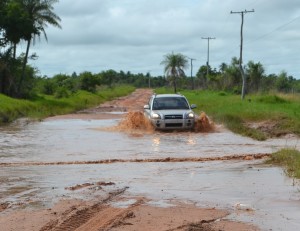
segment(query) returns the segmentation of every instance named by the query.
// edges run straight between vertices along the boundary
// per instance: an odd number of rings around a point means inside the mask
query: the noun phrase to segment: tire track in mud
[[[199,222],[194,223],[190,223],[179,226],[178,227],[166,230],[167,231],[178,231],[182,230],[193,231],[214,231],[211,227],[211,225],[210,224],[215,222],[220,219],[213,219],[209,220],[202,220]]]
[[[108,196],[104,199],[97,203],[91,206],[88,206],[78,210],[75,207],[69,211],[63,214],[63,216],[55,220],[52,220],[45,225],[45,226],[40,229],[40,231],[71,231],[76,230],[85,224],[90,220],[98,213],[108,208],[109,208],[108,202],[112,201],[112,200],[121,195],[126,191],[128,187],[120,189],[110,192]],[[113,217],[111,222],[106,223],[101,225],[108,226],[114,222],[118,216]],[[125,214],[117,214],[122,218]],[[99,228],[103,228],[98,226],[97,231]],[[136,204],[142,202],[138,201]]]
[[[171,157],[161,158],[139,159],[109,159],[90,161],[70,161],[48,162],[32,162],[12,163],[14,162],[8,163],[0,163],[0,167],[6,167],[29,166],[36,166],[59,165],[81,165],[102,164],[125,163],[142,163],[165,162],[196,162],[219,161],[227,161],[234,160],[249,161],[253,160],[269,158],[272,154],[268,153],[259,153],[257,154],[249,154],[233,155],[214,157],[199,157],[181,158]]]

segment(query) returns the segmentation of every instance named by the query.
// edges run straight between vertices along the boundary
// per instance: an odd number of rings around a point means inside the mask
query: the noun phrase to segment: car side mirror
[[[191,109],[193,109],[197,107],[195,104],[192,104],[191,107]]]
[[[150,108],[150,106],[148,105],[144,105],[144,110],[149,110]]]

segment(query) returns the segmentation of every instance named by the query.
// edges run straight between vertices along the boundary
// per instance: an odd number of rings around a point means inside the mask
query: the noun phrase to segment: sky
[[[208,57],[208,42],[207,37],[216,38],[209,40],[209,65],[218,70],[221,63],[230,64],[233,57],[239,57],[240,45],[241,14],[231,14],[231,12],[252,11],[244,14],[243,38],[243,63],[246,64],[250,61],[259,62],[264,66],[266,74],[279,74],[283,71],[300,80],[300,0],[295,0],[139,0],[61,0],[54,5],[54,11],[61,19],[61,29],[50,26],[46,28],[48,43],[43,37],[36,41],[30,52],[35,53],[39,56],[38,60],[31,60],[30,64],[39,69],[41,75],[52,76],[56,74],[66,74],[79,73],[86,71],[97,73],[110,69],[134,73],[149,73],[153,76],[164,75],[164,68],[161,62],[166,54],[179,53],[193,59],[193,76],[202,65],[206,65]],[[190,61],[186,71],[187,76],[191,74]],[[26,47],[24,43],[20,48],[21,52],[25,52]]]

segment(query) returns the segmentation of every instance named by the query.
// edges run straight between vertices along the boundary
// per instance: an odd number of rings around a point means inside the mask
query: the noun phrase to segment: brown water
[[[145,118],[144,114],[140,111],[129,111],[125,116],[114,129],[117,130],[125,132],[130,132],[139,131],[143,133],[152,133],[155,131],[154,128],[149,120]],[[194,129],[191,131],[196,132],[212,132],[215,130],[215,126],[213,122],[209,119],[205,112],[201,112],[199,116],[197,114]]]
[[[300,201],[299,184],[286,176],[281,168],[262,165],[263,160],[252,158],[251,155],[266,154],[271,153],[284,147],[293,147],[300,149],[299,139],[272,139],[262,142],[239,136],[232,133],[220,126],[215,125],[213,130],[208,132],[167,132],[149,131],[146,124],[142,126],[127,124],[119,119],[104,120],[61,119],[63,120],[48,120],[38,123],[17,123],[0,128],[0,186],[0,204],[7,205],[10,209],[21,207],[38,207],[48,205],[62,198],[83,197],[94,196],[84,194],[79,190],[69,190],[68,188],[78,185],[90,184],[98,181],[112,182],[121,187],[129,186],[128,195],[144,195],[151,199],[151,203],[166,207],[172,200],[182,200],[202,206],[231,209],[232,215],[227,218],[242,221],[251,222],[258,225],[263,230],[300,230]],[[120,123],[121,130],[110,129],[115,127]],[[100,161],[112,160],[109,165]],[[85,164],[86,161],[95,161],[95,163]],[[146,161],[130,162],[137,159]],[[241,158],[230,158],[238,155]],[[124,160],[117,162],[113,159]],[[140,119],[140,115],[134,114]],[[127,127],[131,127],[129,133]],[[157,160],[169,160],[163,162]]]

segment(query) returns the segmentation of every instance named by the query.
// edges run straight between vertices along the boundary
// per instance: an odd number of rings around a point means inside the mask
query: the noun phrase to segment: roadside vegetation
[[[300,94],[275,94],[271,93],[265,94],[252,94],[247,96],[246,100],[242,101],[238,95],[231,93],[225,92],[190,90],[183,90],[179,92],[183,94],[189,99],[190,103],[197,104],[196,112],[204,111],[214,122],[221,123],[234,132],[246,136],[259,140],[264,140],[270,137],[278,137],[287,134],[293,133],[300,136]],[[172,89],[166,88],[156,89],[156,93],[172,93]]]
[[[80,110],[98,105],[106,101],[114,99],[114,98],[126,95],[134,91],[135,88],[133,86],[124,85],[111,88],[104,88],[94,93],[82,90],[76,92],[71,94],[66,97],[57,98],[53,95],[38,94],[33,97],[29,100],[21,99],[16,99],[0,94],[0,125],[6,123],[11,122],[16,119],[22,117],[29,117],[33,118],[40,119],[50,116],[71,113]]]
[[[271,164],[279,166],[284,167],[285,170],[287,175],[290,177],[300,179],[300,153],[298,150],[292,149],[284,149],[274,153],[273,153],[270,159],[266,161],[267,164]]]

